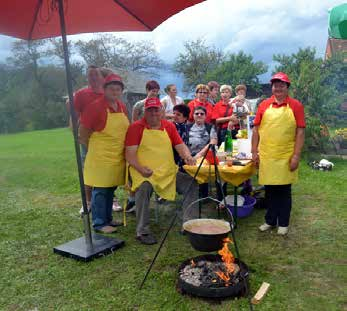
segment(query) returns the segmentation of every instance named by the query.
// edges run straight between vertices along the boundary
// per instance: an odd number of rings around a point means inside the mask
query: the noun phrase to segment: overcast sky
[[[118,35],[123,36],[129,40],[151,40],[155,45],[162,59],[168,63],[173,63],[179,52],[183,50],[183,43],[188,40],[194,40],[202,37],[207,43],[220,48],[224,51],[237,52],[241,50],[253,56],[255,60],[261,60],[273,67],[272,54],[293,54],[301,47],[311,46],[316,48],[318,57],[324,55],[328,32],[328,9],[345,2],[338,0],[244,0],[207,0],[207,1],[189,8],[170,18],[150,33],[142,32],[131,32],[115,33]],[[12,39],[0,35],[0,61],[4,61],[9,52]],[[165,74],[160,80],[162,85],[173,80],[181,84],[178,78],[171,74]],[[93,35],[69,36],[70,39],[89,38]],[[269,73],[261,79],[268,80]]]

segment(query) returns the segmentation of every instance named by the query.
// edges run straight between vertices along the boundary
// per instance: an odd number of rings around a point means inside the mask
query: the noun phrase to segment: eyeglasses
[[[202,112],[197,112],[193,114],[197,116],[201,115],[202,116],[206,114]]]
[[[198,94],[208,94],[208,92],[204,91],[206,92],[202,91],[199,91]]]

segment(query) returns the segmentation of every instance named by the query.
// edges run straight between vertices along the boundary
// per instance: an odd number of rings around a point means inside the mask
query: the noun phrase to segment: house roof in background
[[[345,57],[344,61],[346,62],[347,60],[346,56],[347,52],[347,40],[341,39],[328,38],[326,49],[325,57],[326,59],[339,52],[345,53]]]

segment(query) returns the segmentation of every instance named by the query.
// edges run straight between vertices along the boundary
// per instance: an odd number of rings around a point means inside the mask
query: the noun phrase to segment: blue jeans
[[[99,229],[110,224],[112,220],[112,212],[113,198],[114,192],[117,187],[110,187],[106,188],[98,187],[93,187],[92,192],[92,199],[91,203],[92,215],[92,220],[94,229]]]

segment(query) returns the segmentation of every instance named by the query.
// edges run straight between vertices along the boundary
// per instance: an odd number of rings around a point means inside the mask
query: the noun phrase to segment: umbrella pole
[[[78,130],[76,114],[74,107],[73,100],[73,90],[72,83],[71,72],[66,34],[65,22],[63,5],[62,0],[58,0],[59,4],[59,12],[61,28],[61,33],[64,55],[65,66],[66,72],[66,78],[69,100],[69,107],[72,123],[72,128],[74,140],[74,144],[77,164],[79,180],[80,190],[82,199],[83,211],[83,220],[85,233],[86,243],[90,246],[92,246],[92,238],[90,226],[90,220],[88,211],[87,207],[86,196],[84,185],[84,180],[83,176],[81,159],[79,142],[78,141]]]
[[[57,0],[59,7],[59,14],[64,55],[66,74],[66,78],[69,100],[70,113],[72,122],[72,126],[76,158],[78,171],[79,181],[83,207],[83,213],[84,237],[82,237],[61,245],[54,248],[54,252],[64,256],[73,258],[77,260],[81,260],[86,262],[110,253],[124,245],[124,241],[97,234],[91,234],[90,219],[87,205],[81,159],[79,142],[78,141],[78,131],[76,115],[73,102],[73,90],[70,66],[65,23],[63,0]]]

